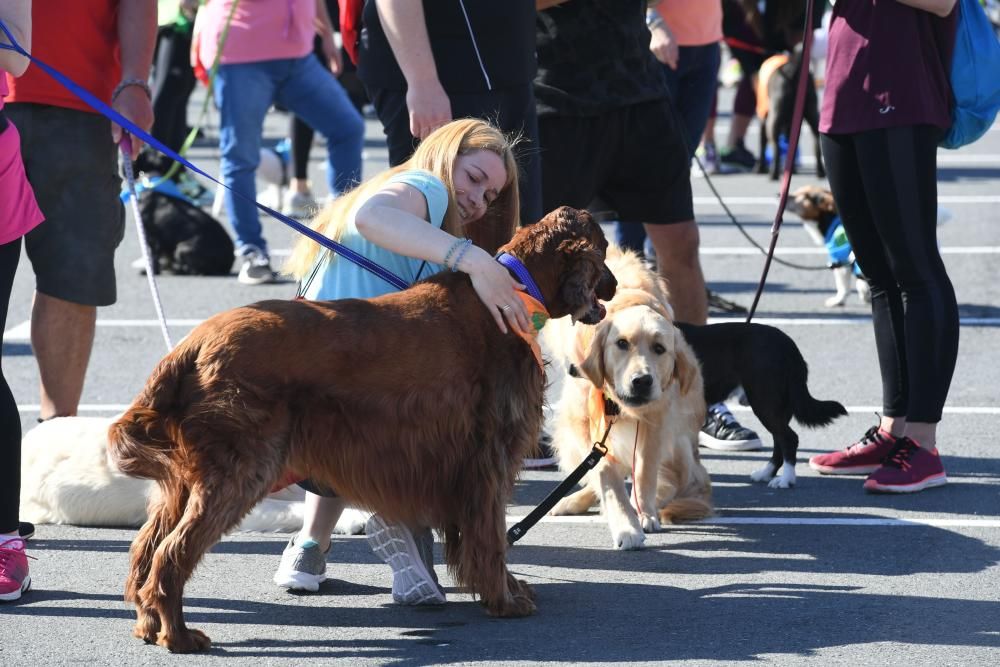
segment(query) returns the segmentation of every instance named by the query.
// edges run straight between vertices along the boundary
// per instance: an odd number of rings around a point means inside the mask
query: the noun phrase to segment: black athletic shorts
[[[680,127],[667,99],[641,103],[589,117],[546,115],[539,118],[539,136],[541,149],[543,210],[549,211],[562,205],[583,208],[598,197],[618,214],[618,221],[654,224],[670,224],[694,220],[689,158]]]

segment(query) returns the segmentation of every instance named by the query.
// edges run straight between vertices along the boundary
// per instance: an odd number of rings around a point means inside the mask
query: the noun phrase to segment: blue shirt
[[[347,298],[369,298],[396,291],[395,287],[375,274],[349,260],[328,251],[320,255],[320,268],[304,292],[305,298],[312,300],[329,300]],[[391,252],[364,238],[358,231],[353,214],[339,242],[380,265],[410,284],[443,270],[441,265]],[[448,204],[448,194],[444,182],[429,172],[418,170],[409,170],[397,174],[389,179],[387,183],[404,183],[417,189],[422,193],[427,203],[429,223],[438,228],[442,227]]]

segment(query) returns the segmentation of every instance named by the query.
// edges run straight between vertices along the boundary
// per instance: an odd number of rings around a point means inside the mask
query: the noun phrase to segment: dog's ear
[[[603,388],[607,377],[604,356],[604,350],[611,325],[606,321],[597,326],[595,334],[579,367],[584,376],[592,382],[597,388]]]
[[[690,392],[701,372],[698,362],[688,346],[680,330],[675,329],[674,339],[675,351],[674,378],[678,381],[680,393],[684,396]]]

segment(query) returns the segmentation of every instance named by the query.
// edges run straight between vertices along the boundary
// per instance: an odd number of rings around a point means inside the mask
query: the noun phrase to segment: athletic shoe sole
[[[304,572],[292,572],[286,573],[279,571],[274,575],[273,580],[277,586],[290,590],[297,590],[313,592],[318,591],[320,585],[326,578],[325,574],[319,575],[315,575]]]
[[[817,464],[810,460],[809,463],[810,468],[824,475],[866,475],[872,473],[880,467],[880,464],[869,465],[865,466],[841,467],[826,466]]]
[[[878,483],[873,480],[867,480],[864,484],[864,489],[869,492],[882,493],[915,493],[930,488],[942,486],[947,484],[947,480],[946,473],[942,472],[915,483],[904,485],[883,485]]]
[[[5,594],[0,594],[0,601],[11,601],[18,600],[22,594],[30,590],[31,584],[31,579],[29,574],[23,581],[20,590],[16,590]]]
[[[424,565],[410,531],[401,527],[388,524],[376,513],[369,520],[366,526],[367,540],[373,552],[392,568],[394,574],[392,595],[395,602],[406,605],[437,604],[445,604],[446,598]],[[402,590],[397,590],[397,584],[401,585]]]
[[[698,436],[699,446],[714,450],[727,451],[753,451],[763,449],[763,444],[760,439],[752,440],[740,440],[734,441],[718,439],[704,432],[699,432]]]

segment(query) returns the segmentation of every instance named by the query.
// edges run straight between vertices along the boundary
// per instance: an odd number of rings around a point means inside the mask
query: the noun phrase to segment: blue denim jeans
[[[693,157],[705,128],[711,109],[711,103],[716,91],[721,57],[719,43],[700,46],[683,46],[679,48],[678,68],[674,70],[663,64],[668,90],[679,126],[683,129],[685,142],[688,148],[689,158]],[[646,236],[643,226],[638,223],[616,223],[615,228],[616,241],[620,246],[642,252]]]
[[[215,94],[220,113],[220,143],[222,180],[227,186],[251,199],[256,200],[255,172],[258,167],[264,117],[273,103],[277,103],[293,112],[326,138],[329,153],[327,176],[330,194],[337,195],[360,181],[361,174],[364,121],[335,77],[311,53],[301,58],[220,65],[215,83]],[[226,211],[236,236],[236,254],[242,255],[255,248],[267,253],[257,209],[253,203],[228,191],[224,194]]]

